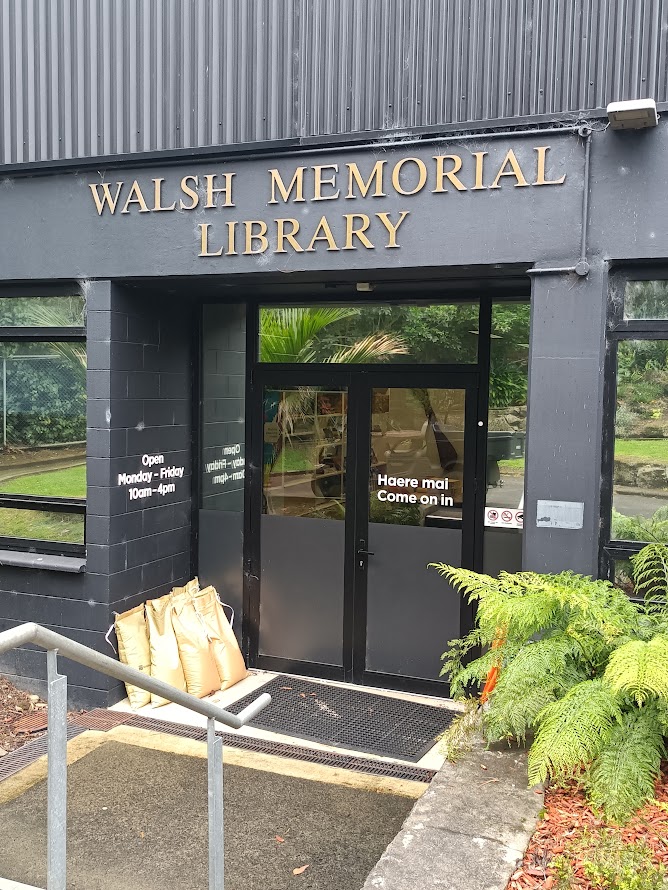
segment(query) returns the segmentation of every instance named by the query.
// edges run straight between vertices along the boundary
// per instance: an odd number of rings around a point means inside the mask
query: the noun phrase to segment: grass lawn
[[[63,469],[47,471],[11,479],[0,483],[0,492],[4,493],[33,495],[49,497],[86,497],[86,468],[85,463],[77,466]]]
[[[619,438],[615,440],[615,457],[633,457],[654,462],[655,461],[668,463],[668,439],[621,439]]]
[[[3,508],[0,512],[0,536],[62,542],[83,543],[84,539],[84,516],[80,514],[57,513],[23,509]]]

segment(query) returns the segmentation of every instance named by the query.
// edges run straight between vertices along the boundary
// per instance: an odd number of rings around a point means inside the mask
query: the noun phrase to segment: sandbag
[[[211,646],[220,679],[219,689],[223,690],[229,688],[249,675],[234,632],[225,614],[214,587],[210,586],[197,593],[195,600],[198,609],[207,625],[213,631]]]
[[[148,629],[145,616],[144,603],[115,617],[115,629],[118,642],[118,654],[121,662],[147,674],[151,676],[151,658]],[[150,703],[151,697],[149,692],[130,684],[126,683],[126,689],[130,705],[134,710]]]
[[[215,628],[209,626],[198,608],[199,599],[196,595],[176,594],[173,598],[173,624],[188,692],[200,699],[221,688],[219,675],[213,652],[213,647],[217,641]]]
[[[181,664],[178,645],[173,623],[173,614],[175,603],[170,593],[160,598],[147,601],[146,606],[146,616],[149,633],[151,668],[152,676],[170,684],[181,690],[186,692],[186,683],[183,668]],[[151,701],[154,706],[166,704],[168,700],[151,693]]]
[[[171,592],[171,595],[173,599],[178,596],[184,594],[191,596],[199,592],[200,588],[198,576],[196,577],[181,587],[174,587]]]

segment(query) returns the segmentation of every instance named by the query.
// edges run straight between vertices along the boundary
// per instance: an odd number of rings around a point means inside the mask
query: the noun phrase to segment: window
[[[385,362],[392,364],[475,364],[478,360],[478,324],[479,306],[477,300],[455,303],[367,304],[354,306],[321,304],[310,306],[260,307],[259,360],[264,363],[287,364],[316,363],[353,364]]]
[[[607,421],[605,454],[608,462],[605,475],[607,488],[604,492],[604,532],[602,573],[628,590],[628,558],[649,542],[668,542],[668,271],[663,279],[660,274],[625,274],[613,279],[607,372]]]
[[[0,548],[30,550],[61,554],[82,554],[84,546],[86,479],[86,359],[84,322],[85,300],[81,295],[10,296],[0,298]]]

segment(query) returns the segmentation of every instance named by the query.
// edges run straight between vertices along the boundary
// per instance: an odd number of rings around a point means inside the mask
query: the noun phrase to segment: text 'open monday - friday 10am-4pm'
[[[163,497],[176,491],[176,484],[173,480],[183,478],[185,470],[184,466],[165,465],[165,459],[163,454],[143,454],[141,458],[142,469],[134,473],[119,473],[117,485],[127,488],[130,500],[146,499],[156,496]]]

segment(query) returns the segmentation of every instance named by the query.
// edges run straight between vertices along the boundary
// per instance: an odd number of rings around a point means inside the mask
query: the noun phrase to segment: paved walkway
[[[466,890],[503,890],[526,846],[543,803],[543,794],[526,788],[525,754],[508,749],[488,751],[480,744],[457,765],[445,764],[430,785],[377,777],[229,748],[225,748],[226,890],[361,890]],[[206,744],[200,742],[121,725],[107,733],[87,732],[69,743],[69,890],[207,890]],[[45,888],[45,762],[43,758],[0,784],[0,876],[39,888]],[[23,890],[0,880],[0,890]]]
[[[68,769],[68,890],[205,890],[208,886],[206,744],[120,726],[108,733],[86,733],[69,743],[72,757],[84,751]],[[226,890],[357,890],[426,786],[289,761],[226,748],[225,771]],[[43,761],[0,783],[0,876],[43,888],[46,884],[45,863],[46,789]],[[295,876],[293,870],[309,866]]]

